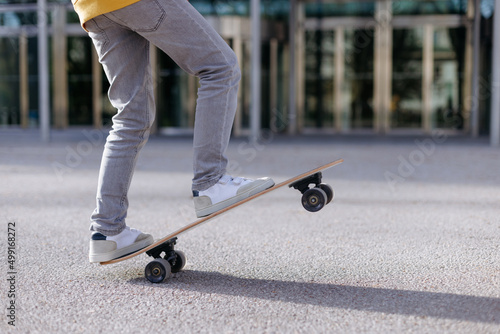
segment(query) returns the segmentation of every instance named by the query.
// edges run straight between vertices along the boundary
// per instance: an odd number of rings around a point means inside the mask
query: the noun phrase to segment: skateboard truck
[[[302,194],[302,204],[304,208],[308,211],[312,212],[316,212],[320,210],[327,204],[333,200],[334,194],[333,190],[331,186],[322,182],[322,172],[318,172],[308,176],[301,179],[290,184],[289,187],[299,190]],[[309,188],[313,183],[314,187]]]
[[[145,267],[145,275],[148,280],[153,283],[159,283],[170,277],[171,273],[176,273],[182,270],[185,265],[187,260],[185,254],[181,251],[173,249],[177,241],[177,237],[174,237],[157,246],[146,252],[147,255],[155,258]]]

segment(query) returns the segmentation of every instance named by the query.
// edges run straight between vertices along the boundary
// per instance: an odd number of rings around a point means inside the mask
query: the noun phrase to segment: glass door
[[[316,30],[312,31],[306,31],[305,36],[306,50],[305,59],[305,104],[304,127],[317,128],[333,127],[333,104],[334,56],[335,51],[334,40],[334,31],[330,30]]]
[[[433,54],[434,67],[432,97],[432,114],[433,128],[461,129],[464,127],[463,104],[464,64],[464,60],[466,37],[466,28],[435,28],[434,33],[434,56]]]
[[[373,129],[374,123],[373,98],[374,86],[373,88],[374,70],[374,29],[345,29],[345,74],[343,81],[342,97],[345,101],[345,107],[348,113],[351,129]]]
[[[393,64],[392,81],[392,102],[390,119],[391,121],[391,128],[422,128],[422,110],[423,106],[422,101],[423,57],[423,28],[411,28],[409,29],[393,29],[393,47],[392,60]]]

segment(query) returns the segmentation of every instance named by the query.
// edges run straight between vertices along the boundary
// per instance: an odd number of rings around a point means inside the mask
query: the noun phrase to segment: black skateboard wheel
[[[327,202],[327,195],[323,189],[319,188],[311,188],[304,192],[302,199],[302,204],[305,209],[310,212],[316,212],[322,209]]]
[[[174,273],[180,272],[184,267],[186,265],[187,259],[185,253],[179,250],[175,250],[176,257],[175,260],[174,264],[171,265],[171,272]]]
[[[171,273],[171,267],[168,261],[161,258],[159,258],[152,261],[146,266],[145,271],[145,276],[150,282],[155,283],[162,283],[165,279],[170,277]]]
[[[323,183],[322,183],[318,185],[319,188],[323,190],[326,194],[327,196],[327,200],[326,204],[330,203],[333,199],[334,197],[334,193],[333,189],[330,185]]]

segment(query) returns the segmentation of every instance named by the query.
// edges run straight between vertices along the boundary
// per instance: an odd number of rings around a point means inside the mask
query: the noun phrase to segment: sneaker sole
[[[115,250],[111,252],[95,254],[89,254],[89,260],[91,263],[104,262],[113,260],[127,255],[133,253],[154,243],[154,239],[151,235],[146,238],[123,248]]]

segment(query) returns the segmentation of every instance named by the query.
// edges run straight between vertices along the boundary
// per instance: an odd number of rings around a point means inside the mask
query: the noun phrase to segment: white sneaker
[[[109,261],[126,255],[151,245],[154,241],[153,237],[149,234],[145,234],[138,230],[127,226],[120,234],[113,236],[104,236],[103,234],[96,232],[92,234],[90,243],[89,260],[92,263]]]
[[[254,180],[238,177],[234,178],[228,175],[224,175],[217,183],[208,189],[203,191],[193,191],[195,208],[197,217],[204,217],[238,202],[262,191],[271,187],[274,186],[274,181],[268,177]]]

